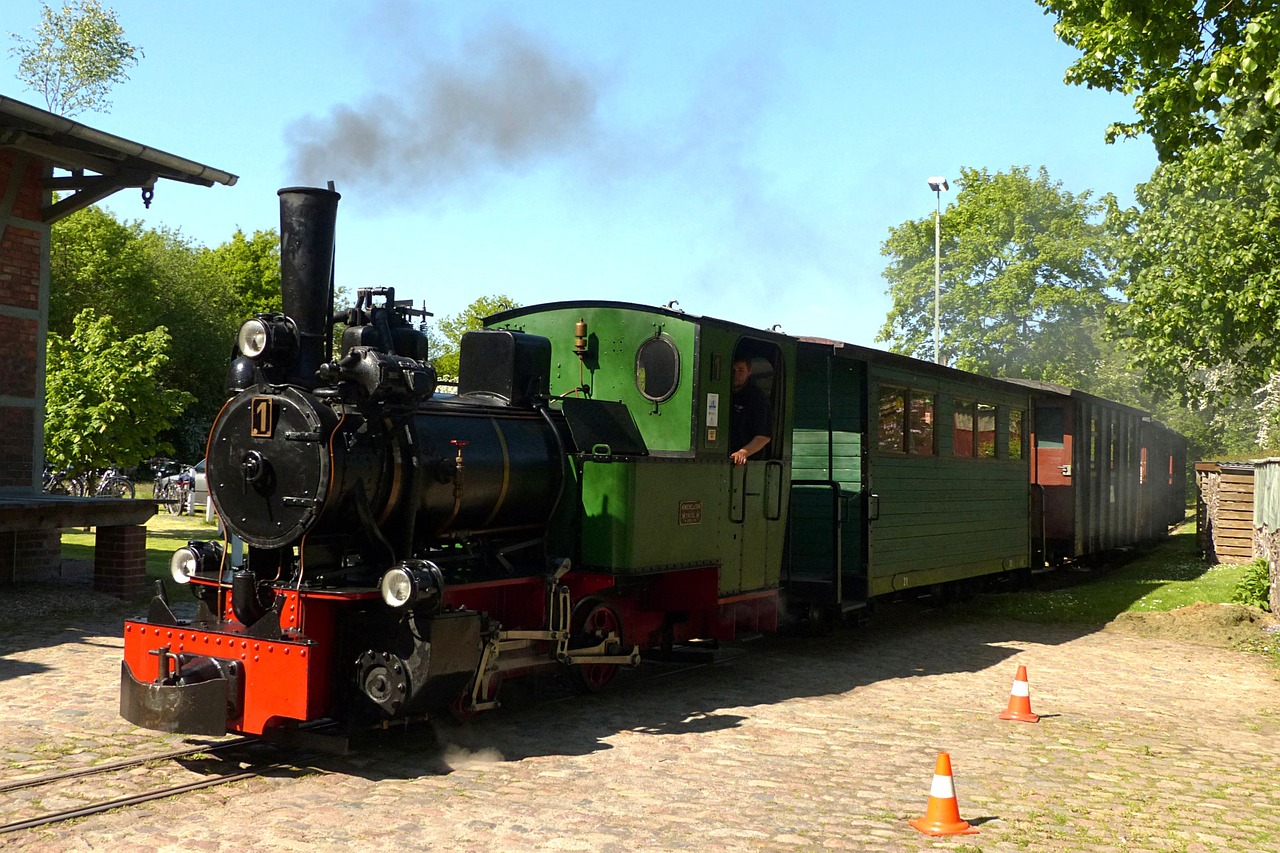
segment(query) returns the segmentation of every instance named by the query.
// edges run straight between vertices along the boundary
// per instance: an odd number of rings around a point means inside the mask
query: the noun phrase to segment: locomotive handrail
[[[747,465],[731,465],[730,472],[730,494],[729,519],[731,523],[740,524],[745,523],[746,507],[746,479]],[[737,502],[735,507],[735,496],[737,496]],[[737,486],[740,477],[740,488]]]
[[[765,462],[766,491],[764,505],[764,516],[767,521],[777,521],[781,519],[783,510],[782,489],[784,471],[782,462],[775,460]],[[771,472],[776,472],[776,490],[770,490]],[[770,513],[770,497],[773,498],[774,513]]]

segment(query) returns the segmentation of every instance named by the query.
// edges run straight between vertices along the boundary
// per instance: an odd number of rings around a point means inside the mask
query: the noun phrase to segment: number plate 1
[[[274,399],[269,396],[256,396],[251,399],[251,424],[250,435],[254,438],[271,438],[273,434],[274,418]]]

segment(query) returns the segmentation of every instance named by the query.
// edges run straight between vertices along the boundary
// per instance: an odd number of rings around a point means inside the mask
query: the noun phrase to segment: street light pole
[[[934,326],[933,331],[935,355],[935,364],[941,364],[940,349],[940,207],[940,199],[941,191],[950,189],[946,177],[932,177],[928,179],[929,186],[935,191],[937,198],[937,206],[935,214],[935,282],[934,305]]]

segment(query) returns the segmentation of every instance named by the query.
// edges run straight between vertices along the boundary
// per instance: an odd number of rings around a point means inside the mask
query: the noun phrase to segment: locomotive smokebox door
[[[253,546],[265,548],[279,547],[294,542],[311,528],[324,507],[332,474],[327,442],[337,420],[332,411],[296,389],[285,388],[271,394],[263,394],[261,389],[246,391],[229,402],[214,427],[210,438],[207,473],[219,514],[236,534]]]
[[[459,396],[482,395],[500,398],[515,406],[529,406],[533,397],[548,398],[551,357],[551,343],[546,337],[505,330],[484,330],[464,333],[460,343],[459,358]]]

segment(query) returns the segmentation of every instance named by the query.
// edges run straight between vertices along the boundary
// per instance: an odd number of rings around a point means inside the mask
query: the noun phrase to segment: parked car
[[[205,504],[208,498],[208,489],[205,471],[206,461],[202,459],[198,464],[187,467],[178,473],[160,478],[157,482],[155,496],[171,514],[181,514],[190,506]]]

